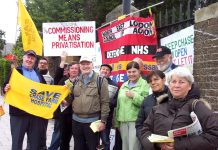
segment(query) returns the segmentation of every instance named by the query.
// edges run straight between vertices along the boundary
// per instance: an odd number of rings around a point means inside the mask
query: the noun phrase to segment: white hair
[[[192,74],[189,69],[185,67],[180,66],[170,71],[169,75],[167,77],[167,83],[169,84],[171,82],[173,74],[174,75],[176,75],[181,78],[185,78],[191,85],[194,81],[194,78]]]

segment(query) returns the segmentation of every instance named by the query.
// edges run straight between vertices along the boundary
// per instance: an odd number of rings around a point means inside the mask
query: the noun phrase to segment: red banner
[[[113,23],[111,25],[101,29],[98,31],[98,35],[101,49],[102,57],[102,64],[109,64],[113,67],[112,78],[114,81],[118,82],[119,85],[127,80],[126,69],[126,65],[135,58],[138,57],[142,59],[144,63],[144,72],[145,74],[152,70],[156,70],[156,64],[152,58],[156,51],[157,41],[156,30],[154,22],[152,17],[145,18],[137,17],[128,17]]]

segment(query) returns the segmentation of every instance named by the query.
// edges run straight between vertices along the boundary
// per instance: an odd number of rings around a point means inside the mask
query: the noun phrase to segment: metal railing
[[[213,3],[214,3],[218,2],[218,0],[175,0],[173,1],[174,3],[172,4],[172,0],[165,0],[164,4],[163,4],[159,7],[160,8],[155,10],[155,19],[158,35],[158,39],[165,37],[171,34],[189,26],[194,24],[194,12]]]

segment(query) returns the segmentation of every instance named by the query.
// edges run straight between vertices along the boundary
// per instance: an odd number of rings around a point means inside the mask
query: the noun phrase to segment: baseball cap
[[[26,50],[28,51],[25,51],[24,55],[31,55],[35,57],[36,57],[36,55],[35,51],[31,50]]]
[[[92,57],[88,56],[82,56],[80,59],[79,63],[83,62],[84,61],[88,62],[92,62]]]
[[[100,68],[103,66],[105,66],[109,68],[111,72],[113,70],[111,66],[108,64],[102,64]]]
[[[160,46],[157,50],[155,55],[152,57],[153,59],[157,57],[162,57],[166,54],[171,54],[171,51],[168,47],[164,46]]]

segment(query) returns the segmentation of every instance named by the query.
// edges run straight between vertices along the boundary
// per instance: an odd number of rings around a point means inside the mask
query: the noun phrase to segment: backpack
[[[98,91],[99,96],[101,96],[101,88],[103,81],[104,77],[103,77],[99,75],[97,77],[96,83],[97,81],[97,85]]]

